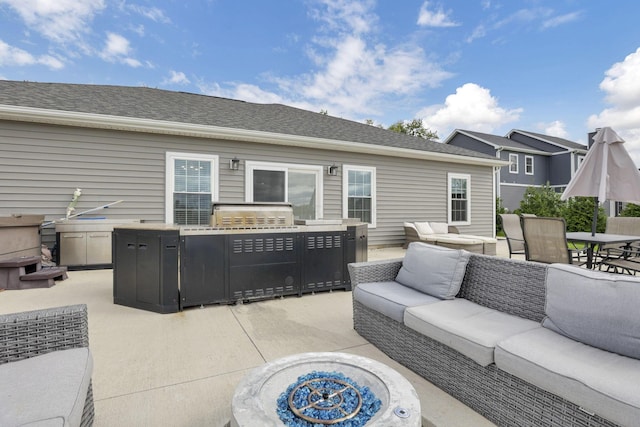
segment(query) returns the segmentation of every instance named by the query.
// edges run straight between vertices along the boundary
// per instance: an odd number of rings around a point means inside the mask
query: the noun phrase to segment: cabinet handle
[[[138,248],[139,246],[139,250],[140,249],[146,250],[147,248],[147,244],[139,244]]]

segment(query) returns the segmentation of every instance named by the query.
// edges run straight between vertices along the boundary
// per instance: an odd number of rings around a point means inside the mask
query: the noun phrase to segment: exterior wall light
[[[327,174],[331,176],[337,176],[338,174],[339,166],[335,165],[329,166],[327,168]]]
[[[230,160],[229,168],[234,171],[239,170],[240,162],[240,160],[236,157],[234,157],[234,158]]]

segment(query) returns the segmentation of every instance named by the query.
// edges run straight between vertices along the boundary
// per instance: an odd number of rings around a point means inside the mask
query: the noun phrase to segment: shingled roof
[[[3,105],[69,112],[105,115],[133,119],[145,119],[280,134],[367,144],[484,159],[496,158],[462,148],[382,129],[369,125],[279,104],[260,104],[212,96],[142,87],[26,82],[0,80],[0,113]]]

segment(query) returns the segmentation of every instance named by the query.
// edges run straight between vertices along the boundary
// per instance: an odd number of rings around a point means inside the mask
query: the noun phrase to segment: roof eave
[[[373,154],[427,160],[447,161],[453,163],[489,166],[505,166],[508,162],[491,159],[386,146],[321,138],[258,131],[178,122],[78,112],[46,109],[0,104],[0,119],[17,121],[92,128],[186,136],[202,138],[212,138],[318,149],[319,145],[324,149],[329,150]]]

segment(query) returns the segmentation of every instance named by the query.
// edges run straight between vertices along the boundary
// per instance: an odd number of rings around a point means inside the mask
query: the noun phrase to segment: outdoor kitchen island
[[[352,289],[346,265],[351,262],[367,261],[367,225],[349,220],[328,220],[294,221],[290,206],[286,204],[214,204],[210,227],[179,226],[157,223],[124,224],[114,228],[113,237],[114,303],[162,313],[176,312],[187,307],[221,303],[225,304],[322,291]]]

